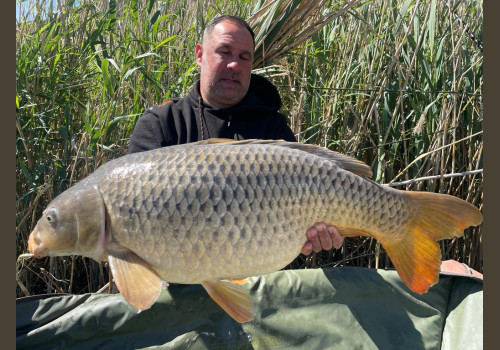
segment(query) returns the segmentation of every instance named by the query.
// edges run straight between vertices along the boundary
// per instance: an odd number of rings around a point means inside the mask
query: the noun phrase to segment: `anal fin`
[[[235,320],[240,323],[244,323],[253,320],[253,304],[249,293],[241,286],[228,281],[216,280],[211,280],[209,281],[202,282],[202,285],[214,301]]]
[[[141,310],[149,309],[159,296],[162,286],[162,282],[160,278],[150,265],[137,255],[129,250],[109,250],[109,254],[108,259],[115,282],[119,290],[128,303]]]

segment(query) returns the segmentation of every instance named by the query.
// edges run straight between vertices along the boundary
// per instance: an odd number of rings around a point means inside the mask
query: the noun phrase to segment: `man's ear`
[[[201,44],[197,44],[195,50],[196,61],[199,68],[200,67],[201,67],[202,62],[203,48]]]

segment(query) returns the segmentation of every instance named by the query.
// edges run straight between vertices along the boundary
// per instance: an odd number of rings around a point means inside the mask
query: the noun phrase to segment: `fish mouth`
[[[44,246],[39,237],[39,234],[38,227],[35,227],[35,228],[31,233],[28,240],[28,251],[33,254],[35,258],[41,258],[45,257],[49,255],[49,249],[45,246]]]

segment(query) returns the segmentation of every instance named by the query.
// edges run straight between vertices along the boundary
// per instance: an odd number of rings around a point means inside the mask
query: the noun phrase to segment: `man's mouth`
[[[229,78],[222,78],[221,80],[222,82],[226,82],[232,84],[240,84],[242,83],[238,80]]]

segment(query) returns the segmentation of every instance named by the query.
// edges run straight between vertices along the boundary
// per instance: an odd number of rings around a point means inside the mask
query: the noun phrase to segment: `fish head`
[[[52,256],[80,255],[90,257],[97,261],[105,259],[106,246],[105,227],[105,209],[102,197],[96,186],[84,188],[75,186],[62,193],[51,202],[43,212],[41,217],[28,238],[28,250],[37,258]]]

